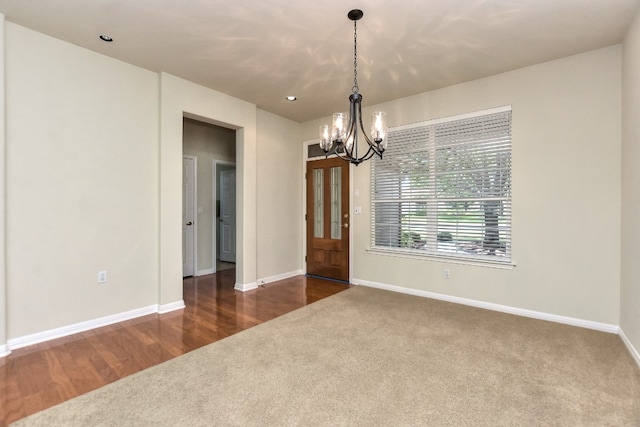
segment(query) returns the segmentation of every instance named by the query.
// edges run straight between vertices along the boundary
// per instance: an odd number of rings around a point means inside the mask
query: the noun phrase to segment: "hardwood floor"
[[[16,350],[0,360],[0,426],[5,426],[14,421],[110,383],[124,377],[221,339],[346,289],[349,285],[331,281],[301,276],[265,285],[244,293],[234,290],[235,268],[212,275],[184,279],[184,291],[185,309],[165,314],[154,314]]]

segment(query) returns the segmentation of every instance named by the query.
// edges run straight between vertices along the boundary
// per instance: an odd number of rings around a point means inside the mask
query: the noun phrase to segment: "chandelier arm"
[[[382,157],[382,151],[376,146],[378,145],[374,143],[366,136],[368,135],[364,134],[364,138],[367,143],[369,147],[367,154],[371,151],[378,155],[380,157]]]
[[[378,157],[382,158],[382,154],[377,151],[376,150],[372,145],[364,156],[362,157],[362,161],[365,161],[370,159],[375,155],[380,156]]]
[[[332,155],[337,155],[338,145],[335,145],[334,143],[333,148],[325,152],[325,158],[327,158]]]
[[[355,164],[357,165],[372,158],[375,155],[381,156],[377,153],[376,153],[373,147],[369,147],[369,148],[365,154],[361,157],[354,158],[349,160],[350,162]]]
[[[345,161],[356,164],[353,158],[345,154],[346,152],[346,151],[342,153],[335,153],[336,157],[337,157]]]
[[[342,160],[347,161],[357,166],[361,163],[370,159],[375,155],[376,155],[382,158],[382,154],[379,153],[374,150],[373,147],[369,147],[367,153],[363,156],[358,158],[358,157],[351,156],[346,153],[348,153],[346,149],[342,152],[337,151],[337,147],[336,147],[325,155],[326,159],[327,158],[332,155],[334,155]]]
[[[360,157],[358,157],[354,159],[358,164],[363,162],[367,160],[372,157],[371,151],[372,151],[370,147],[365,154],[364,156]]]
[[[379,145],[370,140],[365,129],[362,121],[361,102],[361,97],[358,103],[358,115],[359,125],[365,140],[370,147],[365,156],[372,150],[376,154],[382,159],[382,153],[379,149]],[[363,160],[369,160],[368,159]]]
[[[348,126],[348,130],[344,139],[344,145],[348,141],[351,136],[357,135],[357,132],[355,132],[355,125],[357,121],[357,112],[355,104],[358,102],[355,98],[356,94],[352,94],[349,98],[350,103],[348,121],[349,125]]]
[[[373,142],[368,137],[366,132],[362,121],[361,102],[358,102],[358,117],[360,128],[361,129],[366,142],[367,142],[369,146],[373,148],[377,151],[375,146]]]
[[[349,136],[345,139],[345,151],[350,158],[357,158],[357,146],[358,132],[355,121],[351,121],[350,124]],[[350,137],[352,141],[351,148],[347,148],[347,142]],[[355,151],[355,156],[354,154]]]

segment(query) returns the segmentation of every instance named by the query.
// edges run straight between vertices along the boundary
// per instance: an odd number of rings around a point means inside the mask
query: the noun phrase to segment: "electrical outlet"
[[[102,271],[98,272],[98,284],[103,284],[107,282],[107,271]]]
[[[448,269],[444,269],[444,279],[450,279],[450,270]]]

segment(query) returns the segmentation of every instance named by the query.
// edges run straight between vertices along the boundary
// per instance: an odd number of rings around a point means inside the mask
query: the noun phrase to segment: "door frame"
[[[305,259],[307,248],[307,222],[305,218],[307,218],[307,188],[305,175],[307,168],[307,162],[313,160],[321,160],[325,158],[324,156],[308,157],[308,146],[319,144],[319,139],[313,140],[303,141],[302,147],[303,153],[303,161],[301,166],[302,186],[302,210],[303,214],[302,229],[302,243],[301,264],[303,273],[307,275],[307,263]],[[352,283],[353,275],[353,241],[354,217],[353,213],[354,205],[353,195],[354,165],[349,162],[349,213],[350,225],[348,229],[349,243],[349,283]]]
[[[193,198],[193,211],[194,215],[193,222],[193,256],[192,265],[193,277],[197,276],[198,268],[197,270],[198,251],[197,253],[198,244],[197,235],[198,237],[197,225],[198,223],[197,218],[198,214],[197,207],[198,203],[197,190],[197,156],[184,154],[182,155],[183,161],[185,158],[193,160],[194,169],[193,190],[194,197]]]
[[[216,203],[218,194],[217,187],[217,178],[219,166],[233,166],[236,170],[237,175],[237,169],[236,162],[223,160],[213,159],[213,183],[212,188],[213,192],[212,196],[213,204],[213,223],[216,225],[212,227],[212,235],[213,248],[212,252],[213,258],[213,273],[217,273],[217,263],[218,253],[217,255],[218,235],[217,230],[218,222],[216,216]],[[236,189],[236,224],[237,224],[238,209],[237,188]],[[237,244],[237,235],[238,231],[236,226],[236,246]]]

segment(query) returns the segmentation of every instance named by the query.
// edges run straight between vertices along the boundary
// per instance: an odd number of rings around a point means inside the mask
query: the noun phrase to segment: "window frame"
[[[367,251],[372,253],[406,258],[423,259],[502,268],[510,268],[514,267],[512,249],[512,196],[511,192],[512,166],[512,105],[499,107],[389,128],[389,146],[393,147],[394,133],[425,129],[429,128],[419,141],[423,156],[427,152],[427,170],[421,178],[425,183],[421,186],[414,186],[419,194],[423,191],[430,196],[415,197],[399,195],[395,200],[376,196],[386,190],[382,183],[376,194],[377,177],[375,168],[381,164],[389,168],[389,164],[384,164],[393,153],[387,150],[382,160],[376,158],[372,161],[370,176],[371,181],[370,216],[370,246]],[[481,232],[483,236],[482,245],[477,244],[476,253],[464,252],[457,243],[453,250],[440,242],[440,233],[446,222],[438,220],[438,210],[443,203],[460,202],[455,198],[438,198],[436,187],[442,187],[442,180],[437,180],[438,170],[438,150],[440,141],[435,135],[438,131],[438,125],[461,123],[470,119],[476,120],[508,112],[508,144],[503,142],[506,148],[499,152],[507,162],[505,181],[497,186],[501,194],[496,199],[501,209],[500,220],[500,240],[492,252],[489,248],[488,254],[481,253],[486,249],[487,213],[486,202],[491,197],[470,197],[477,206],[474,210],[477,216],[478,206],[483,206],[485,216]],[[403,247],[403,241],[407,233],[411,234],[411,225],[405,224],[404,218],[411,209],[411,203],[415,213],[419,203],[426,205],[424,233],[415,233],[420,239],[421,247]],[[380,215],[384,218],[385,212],[384,203],[397,204],[397,219],[393,218],[388,222],[390,241],[389,245],[380,244],[381,239],[376,223],[376,205],[380,206]],[[395,191],[399,194],[404,193],[399,179]],[[400,161],[396,173],[401,176],[400,168],[409,165]],[[481,146],[483,140],[475,140],[471,143]],[[468,227],[472,220],[468,219],[461,222]],[[462,165],[457,171],[464,172]],[[440,159],[440,168],[444,161]],[[377,178],[383,179],[384,175]]]

